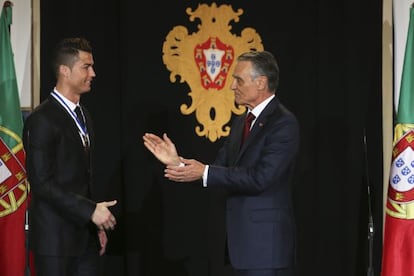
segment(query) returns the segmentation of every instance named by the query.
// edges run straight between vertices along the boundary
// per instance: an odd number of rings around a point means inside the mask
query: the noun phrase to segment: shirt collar
[[[247,110],[251,112],[252,112],[255,117],[256,118],[257,118],[268,104],[275,96],[275,94],[274,94],[267,98],[258,105],[252,110]]]
[[[56,88],[54,88],[54,92],[60,96],[60,97],[69,108],[73,111],[76,107],[77,106],[79,105],[79,102],[76,104],[71,101],[64,96],[63,95],[63,94],[59,92]]]

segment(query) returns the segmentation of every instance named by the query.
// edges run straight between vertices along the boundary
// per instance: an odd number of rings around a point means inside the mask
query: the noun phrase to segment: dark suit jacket
[[[30,245],[34,253],[55,256],[76,256],[83,253],[90,238],[96,239],[96,229],[90,219],[96,205],[91,199],[92,180],[90,158],[85,152],[77,127],[73,119],[54,97],[50,96],[33,111],[25,121],[23,138],[26,155],[26,164],[28,179],[31,187],[32,197],[29,211],[30,219]],[[91,119],[86,109],[83,107],[90,139],[91,151],[94,143]]]
[[[240,143],[244,121],[244,116],[240,116],[234,119],[229,136],[220,151],[214,164],[210,166],[207,181],[208,187],[218,187],[225,188],[229,193],[226,203],[226,223],[229,255],[231,264],[237,269],[248,269],[279,268],[292,266],[294,260],[295,244],[295,225],[291,198],[290,185],[292,173],[299,145],[299,126],[295,116],[284,107],[275,97],[266,107],[257,119],[247,139],[240,149]]]

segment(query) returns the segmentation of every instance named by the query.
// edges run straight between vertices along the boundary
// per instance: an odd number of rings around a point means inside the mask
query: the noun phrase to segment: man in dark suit
[[[231,127],[231,133],[220,150],[214,163],[207,165],[193,159],[185,159],[179,156],[173,143],[165,133],[162,138],[150,133],[144,134],[144,144],[162,163],[166,164],[165,175],[168,179],[179,182],[188,182],[200,179],[204,187],[212,188],[217,187],[227,190],[226,211],[226,227],[229,258],[236,276],[290,276],[294,274],[295,247],[295,223],[291,198],[290,183],[299,146],[299,125],[295,116],[284,107],[275,95],[279,81],[279,70],[277,62],[273,55],[266,51],[242,53],[238,58],[233,75],[234,79],[231,85],[237,104],[246,106],[253,119],[252,126],[247,125],[248,138],[243,138],[244,124],[246,115],[235,118]]]
[[[92,50],[88,41],[82,38],[67,38],[60,42],[55,49],[53,65],[57,80],[56,85],[49,97],[30,114],[25,123],[23,136],[26,155],[26,167],[32,193],[30,205],[30,245],[34,255],[36,276],[96,276],[99,272],[99,255],[104,254],[107,241],[106,230],[112,230],[116,224],[116,219],[108,208],[116,204],[115,200],[107,202],[95,203],[92,177],[91,154],[93,154],[94,140],[92,121],[85,107],[80,105],[80,99],[82,94],[90,91],[94,75]]]

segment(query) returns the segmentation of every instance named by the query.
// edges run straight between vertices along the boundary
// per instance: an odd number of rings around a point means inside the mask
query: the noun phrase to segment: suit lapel
[[[277,120],[277,114],[281,114],[278,112],[279,108],[279,102],[278,100],[275,96],[264,109],[256,120],[251,130],[249,135],[244,143],[241,147],[236,160],[234,161],[237,162],[242,155],[245,150],[249,147],[251,143],[254,143],[255,137],[261,133],[265,128],[266,124],[271,120]],[[240,128],[239,133],[239,142],[241,139],[242,133],[241,135],[242,130]],[[240,141],[239,144],[240,146]]]
[[[228,139],[226,143],[228,144],[227,146],[228,150],[228,152],[227,150],[229,166],[230,165],[234,164],[236,159],[238,156],[240,151],[240,147],[243,128],[244,119],[244,115],[240,115],[236,117],[235,117],[233,122],[231,126],[230,136],[226,139]]]
[[[270,120],[274,120],[274,116],[278,109],[279,105],[279,103],[276,97],[274,97],[265,108],[261,113],[254,124],[248,137],[245,144],[249,146],[250,143],[258,133],[260,133],[263,128],[268,122]]]
[[[68,126],[65,130],[65,131],[69,137],[70,137],[75,141],[83,148],[83,143],[81,138],[79,132],[78,128],[75,122],[71,116],[68,112],[53,96],[49,96],[49,99],[57,106],[59,114],[62,114],[62,119],[64,123],[64,124]]]

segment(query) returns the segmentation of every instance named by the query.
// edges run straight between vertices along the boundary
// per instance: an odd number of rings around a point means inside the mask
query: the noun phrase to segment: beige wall
[[[20,96],[20,103],[23,110],[30,110],[38,100],[39,96],[38,90],[39,76],[38,71],[39,47],[34,47],[34,42],[39,46],[38,39],[39,28],[38,20],[33,17],[35,16],[39,18],[39,4],[40,0],[12,0],[13,6],[13,21],[10,29],[11,33],[11,43],[13,48],[17,82]],[[0,2],[2,8],[5,1],[3,0]],[[35,91],[37,91],[37,97],[36,95]]]
[[[383,63],[382,74],[383,78],[382,83],[383,89],[382,93],[383,97],[383,165],[384,169],[383,174],[383,182],[384,194],[383,201],[385,205],[387,195],[389,174],[390,168],[392,147],[393,131],[393,113],[394,109],[393,104],[393,45],[392,40],[393,36],[392,23],[392,0],[383,0],[383,44],[382,48],[383,58]]]

